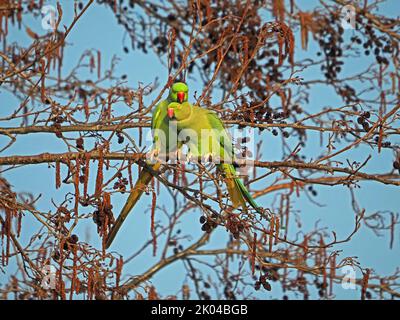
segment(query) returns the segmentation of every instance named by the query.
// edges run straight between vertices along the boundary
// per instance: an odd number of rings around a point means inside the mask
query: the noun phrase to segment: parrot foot
[[[203,158],[206,163],[208,162],[212,162],[213,160],[213,154],[211,153],[206,153],[203,157]]]
[[[176,159],[178,161],[180,161],[182,158],[183,160],[182,153],[181,149],[177,149],[175,153]]]
[[[189,152],[189,153],[186,154],[186,162],[192,162],[193,158],[193,154]]]
[[[156,162],[154,161],[158,158],[159,152],[160,151],[156,149],[152,149],[152,150],[148,152],[147,156],[148,158],[151,162]]]

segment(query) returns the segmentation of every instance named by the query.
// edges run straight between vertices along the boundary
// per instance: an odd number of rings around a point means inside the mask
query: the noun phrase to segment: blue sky
[[[87,49],[101,50],[103,70],[109,67],[112,56],[120,57],[116,73],[127,74],[127,85],[136,89],[140,83],[146,85],[152,83],[157,77],[163,85],[169,74],[158,57],[150,51],[146,55],[141,52],[131,50],[127,55],[123,50],[124,31],[117,24],[114,14],[107,8],[96,4],[89,9],[70,34],[64,60],[63,74],[67,73],[77,62],[82,52]],[[312,203],[303,195],[293,201],[293,211],[300,210],[299,215],[303,223],[303,231],[311,231],[318,220],[320,226],[326,227],[328,232],[335,231],[339,240],[345,238],[354,228],[354,212],[351,207],[350,193],[347,188],[339,186],[332,187],[317,186],[318,197],[314,199],[324,206],[318,206]],[[338,259],[348,256],[357,256],[362,267],[373,268],[379,275],[392,274],[400,263],[399,240],[399,233],[396,229],[393,249],[389,250],[389,239],[387,231],[380,238],[363,225],[359,231],[350,242],[335,247],[334,250],[343,250]],[[54,209],[50,202],[60,203],[69,187],[55,191],[54,169],[45,164],[22,167],[3,174],[11,182],[15,191],[22,192],[34,192],[42,195],[37,203],[38,209],[45,211]],[[151,196],[144,196],[125,223],[112,248],[126,259],[151,237],[149,209],[151,200]],[[354,190],[361,208],[365,208],[367,215],[380,210],[399,212],[398,188],[383,185],[376,182],[360,182],[361,188]],[[35,154],[45,152],[66,152],[65,146],[50,134],[37,134],[18,137],[18,141],[1,156]],[[393,160],[393,153],[385,149],[377,156],[377,151],[365,146],[361,146],[341,156],[342,160],[365,160],[370,154],[374,156],[364,170],[379,173],[388,172],[391,168]],[[181,263],[175,263],[158,274],[151,280],[164,296],[177,293],[184,278],[185,271]],[[327,106],[335,106],[343,104],[334,93],[324,88],[316,87],[307,106],[308,112],[315,112]],[[264,130],[257,138],[263,140],[263,161],[282,160],[280,140]],[[180,226],[196,239],[202,233],[198,219],[201,214],[200,210],[193,210],[184,217]],[[142,273],[157,260],[151,256],[151,248],[137,260],[126,265],[125,272],[132,275]],[[89,221],[77,227],[76,232],[82,241],[87,241],[97,247],[101,247],[95,225]],[[320,153],[319,132],[308,135],[308,146],[303,152],[309,161]],[[0,96],[4,106],[0,111],[0,117],[12,112],[18,102],[8,93],[1,89]],[[23,28],[19,30],[13,27],[8,41],[26,43],[30,41]],[[343,290],[338,286],[335,290],[336,297],[344,299],[358,299],[360,295],[359,290]],[[209,247],[219,247],[225,243],[227,238],[226,232],[221,228],[212,238]],[[273,284],[272,293],[258,292],[254,296],[262,299],[281,298],[281,292],[278,284]],[[33,219],[27,215],[24,220],[22,237],[24,241],[28,241],[32,231]],[[124,203],[127,195],[113,195],[114,216],[118,214]],[[202,84],[194,73],[188,83],[192,93],[202,91]],[[362,57],[355,63],[347,64],[344,72],[352,73],[358,70],[365,62]],[[306,80],[320,78],[319,69],[303,71],[300,75]],[[64,14],[63,23],[68,25],[72,18],[72,0],[70,5],[63,5]],[[43,33],[39,19],[26,19],[25,23],[38,33]],[[391,1],[383,10],[391,14],[400,12],[399,2]],[[167,207],[171,205],[169,196],[165,196],[167,190],[163,189],[157,203]],[[269,207],[275,195],[271,194],[257,199],[261,206]],[[296,54],[299,57],[309,54],[301,49],[297,33]],[[4,282],[13,271],[11,264],[6,275],[0,274],[0,284]],[[256,191],[273,180],[265,180],[253,186]],[[289,227],[290,235],[294,236],[297,230],[293,220]],[[148,104],[157,96],[159,92],[153,92],[144,102]],[[1,127],[20,125],[16,122],[12,123],[0,122]],[[295,1],[306,8],[311,1]],[[311,40],[309,51],[316,51]],[[0,145],[3,146],[6,140],[0,136]],[[135,130],[128,130],[132,137],[136,136]],[[297,141],[289,138],[290,145],[295,145]],[[121,113],[127,112],[128,108],[121,106]],[[396,137],[390,141],[398,144],[400,140]],[[191,241],[182,241],[183,246],[189,245]],[[327,135],[323,137],[326,145]],[[90,184],[94,189],[94,180]],[[125,45],[129,46],[128,37]],[[309,143],[315,139],[316,143]],[[161,220],[161,213],[157,212]]]

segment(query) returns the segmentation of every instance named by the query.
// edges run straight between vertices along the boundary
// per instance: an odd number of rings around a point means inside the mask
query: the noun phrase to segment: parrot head
[[[187,102],[181,103],[173,102],[169,104],[167,110],[167,114],[170,120],[174,120],[179,121],[183,120],[189,117],[191,113],[191,107],[190,103],[186,101]]]
[[[185,83],[181,82],[175,82],[171,87],[169,93],[169,100],[173,102],[177,102],[182,103],[187,101],[188,99],[188,87]]]

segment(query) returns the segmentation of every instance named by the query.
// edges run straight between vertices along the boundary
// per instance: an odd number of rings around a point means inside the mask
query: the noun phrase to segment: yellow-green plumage
[[[218,157],[221,161],[217,166],[219,170],[223,172],[227,189],[234,208],[241,206],[245,209],[247,201],[258,213],[263,214],[259,206],[258,206],[238,176],[233,165],[235,157],[231,138],[216,113],[198,106],[194,106],[187,102],[181,104],[173,102],[167,107],[173,110],[174,117],[170,121],[175,121],[179,134],[178,138],[185,142],[192,157],[197,158],[207,156]]]
[[[177,143],[177,139],[175,130],[170,131],[170,124],[167,118],[167,110],[168,106],[171,102],[175,102],[179,100],[179,93],[182,93],[181,102],[187,101],[188,95],[188,87],[183,83],[177,82],[172,85],[167,99],[160,102],[155,109],[152,116],[151,126],[153,135],[153,152],[160,153],[167,153],[177,151],[175,150],[182,145]],[[153,172],[158,171],[161,165],[160,161],[153,163],[147,162],[146,165],[141,172],[137,181],[134,187],[131,191],[127,200],[106,240],[106,248],[109,248],[124,221],[142,195],[153,176]]]

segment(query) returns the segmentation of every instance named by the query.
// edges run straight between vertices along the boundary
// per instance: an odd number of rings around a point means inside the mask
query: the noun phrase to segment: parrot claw
[[[182,153],[181,149],[179,149],[175,152],[176,158],[176,160],[180,161],[182,158]]]
[[[212,162],[213,160],[213,154],[211,153],[206,153],[203,158],[204,158],[205,162]]]
[[[188,154],[187,152],[186,158],[186,162],[192,162],[193,154],[189,152]]]
[[[149,151],[147,155],[148,155],[148,159],[152,162],[156,162],[154,161],[158,158],[159,152],[159,150],[155,149],[151,149],[153,150]]]

